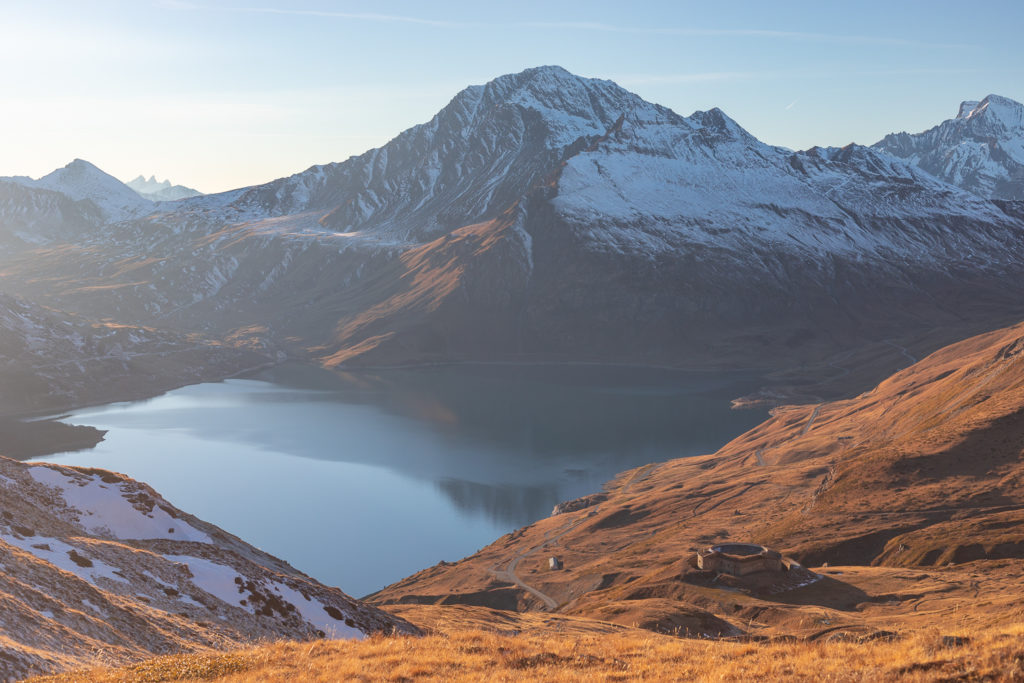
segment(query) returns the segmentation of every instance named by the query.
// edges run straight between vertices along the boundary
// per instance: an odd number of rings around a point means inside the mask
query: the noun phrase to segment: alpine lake
[[[686,372],[644,367],[584,365],[454,365],[341,373],[288,363],[238,379],[188,386],[148,400],[80,409],[60,418],[62,422],[107,430],[105,439],[94,448],[34,459],[110,469],[148,483],[174,505],[286,560],[300,570],[358,598],[430,565],[462,558],[512,530],[549,515],[556,503],[598,491],[618,473],[644,464],[709,453],[766,418],[767,410],[732,410],[730,400],[759,387],[758,377],[738,373]]]

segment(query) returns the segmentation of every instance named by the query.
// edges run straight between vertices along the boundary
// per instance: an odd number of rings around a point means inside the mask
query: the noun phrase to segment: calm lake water
[[[76,411],[63,421],[110,430],[96,449],[40,458],[48,461],[113,469],[150,484],[175,505],[242,538],[324,582],[359,597],[441,560],[453,561],[474,552],[508,531],[548,515],[555,503],[596,491],[619,471],[647,463],[710,452],[766,417],[766,411],[731,411],[729,400],[759,386],[756,378],[732,374],[686,373],[640,368],[585,366],[453,366],[339,374],[299,365],[283,365],[248,378],[189,386],[147,401],[115,404]]]

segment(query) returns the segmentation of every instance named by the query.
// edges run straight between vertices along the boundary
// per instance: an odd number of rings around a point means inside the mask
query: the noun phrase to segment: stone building
[[[779,572],[787,569],[780,553],[760,545],[740,543],[729,543],[712,546],[697,552],[697,565],[699,569],[739,576],[743,576],[758,572]]]

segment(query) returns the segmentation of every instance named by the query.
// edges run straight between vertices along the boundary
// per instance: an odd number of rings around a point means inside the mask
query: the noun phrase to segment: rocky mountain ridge
[[[1011,99],[992,94],[979,101],[966,101],[961,103],[957,116],[919,134],[894,133],[877,142],[873,147],[906,160],[945,181],[984,197],[1019,201],[1024,199],[1024,105]]]
[[[223,377],[272,361],[267,355],[226,345],[216,340],[149,327],[93,320],[47,308],[23,299],[0,294],[0,378],[6,390],[0,396],[0,414],[21,414],[60,410],[86,403],[143,398],[155,389],[175,387],[219,375]]]

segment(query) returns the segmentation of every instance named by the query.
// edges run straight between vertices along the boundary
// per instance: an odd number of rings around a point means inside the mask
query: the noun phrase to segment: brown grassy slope
[[[423,638],[374,637],[364,642],[279,643],[233,653],[163,657],[122,669],[103,669],[33,680],[39,683],[112,683],[116,681],[222,681],[231,683],[282,681],[399,681],[422,680],[467,681],[719,680],[908,681],[962,680],[967,681],[1024,681],[1024,632],[1019,626],[953,636],[936,631],[859,643],[847,639],[745,643],[678,639],[635,631],[567,638],[549,632],[514,636],[476,630],[442,632]]]
[[[464,603],[516,609],[550,608],[535,594],[514,583],[509,568],[524,583],[550,598],[558,611],[670,628],[705,629],[721,618],[743,632],[813,633],[813,610],[839,614],[847,622],[884,628],[910,621],[922,626],[964,609],[985,623],[1018,602],[1024,551],[1024,324],[948,346],[855,399],[776,409],[772,418],[710,456],[681,459],[626,472],[608,486],[608,501],[541,521],[508,535],[458,563],[426,569],[371,596],[377,603]],[[687,559],[697,547],[723,539],[765,541],[811,565],[860,565],[806,587],[784,585],[740,586],[740,592],[711,585],[688,573]],[[546,558],[554,554],[565,560],[565,571],[547,571]],[[979,607],[979,581],[990,604]],[[920,569],[868,568],[872,563]],[[942,604],[937,612],[925,604]]]
[[[767,519],[759,535],[784,546],[809,562],[860,564],[871,562],[908,566],[945,564],[980,558],[1024,557],[1024,324],[950,345],[880,384],[876,389],[850,400],[778,412],[772,419],[726,446],[716,455],[724,459],[758,456],[768,465],[799,467],[812,461],[828,468],[814,492],[799,508],[791,507],[784,516]],[[931,527],[944,530],[939,534],[922,532]]]

